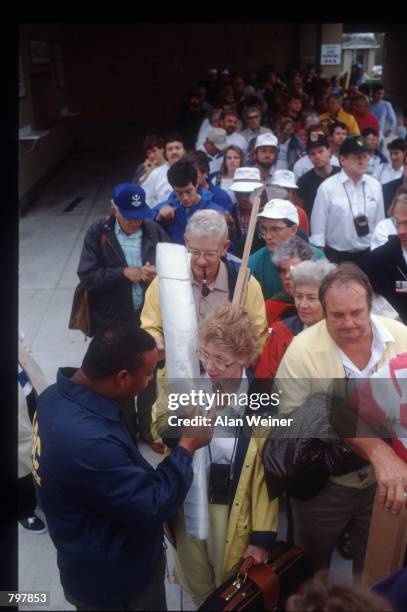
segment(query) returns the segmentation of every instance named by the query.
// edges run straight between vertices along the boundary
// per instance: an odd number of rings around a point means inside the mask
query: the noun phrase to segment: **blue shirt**
[[[232,201],[227,191],[214,184],[209,181],[209,187],[208,191],[210,191],[216,204],[222,207],[222,208],[233,216],[235,216],[236,212],[236,205]],[[201,192],[207,190],[201,188]]]
[[[142,267],[142,232],[141,228],[136,232],[130,235],[128,235],[121,229],[119,224],[116,219],[115,228],[115,233],[119,243],[123,251],[128,267]],[[132,283],[132,292],[134,308],[137,310],[143,305],[143,290],[139,283]]]
[[[171,453],[155,470],[141,455],[122,419],[117,404],[92,390],[71,380],[75,368],[58,369],[57,383],[47,388],[39,397],[33,431],[34,439],[33,474],[39,505],[45,514],[50,536],[57,550],[57,560],[62,586],[68,595],[86,603],[107,607],[119,604],[125,606],[133,597],[144,589],[153,576],[162,553],[163,534],[162,523],[173,515],[182,504],[192,481],[192,456],[183,447],[176,447]]]
[[[380,130],[382,135],[389,130],[395,131],[397,124],[397,118],[391,103],[381,99],[378,103],[371,103],[369,106],[369,111],[375,115],[379,121],[380,125]]]
[[[152,210],[153,219],[155,220],[160,209],[165,206],[169,205],[175,208],[175,216],[174,221],[167,225],[163,225],[164,229],[170,237],[173,242],[184,245],[184,236],[186,224],[195,212],[199,210],[211,209],[223,213],[224,209],[215,202],[211,192],[205,189],[198,188],[198,194],[201,196],[198,204],[188,208],[184,207],[179,200],[173,191],[168,198],[168,199],[156,205]]]

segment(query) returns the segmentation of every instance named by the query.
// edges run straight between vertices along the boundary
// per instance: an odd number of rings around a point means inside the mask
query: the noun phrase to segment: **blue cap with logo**
[[[152,217],[152,211],[146,202],[144,189],[140,186],[133,183],[121,183],[113,187],[112,192],[112,203],[118,208],[120,213],[128,220],[143,219],[148,219]]]

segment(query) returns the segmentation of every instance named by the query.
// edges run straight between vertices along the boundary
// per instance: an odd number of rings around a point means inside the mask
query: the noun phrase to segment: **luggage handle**
[[[266,563],[277,573],[288,563],[296,558],[298,554],[303,552],[301,549],[293,546],[276,559],[274,560],[270,560]]]
[[[279,579],[273,567],[267,564],[267,562],[261,563],[256,563],[253,557],[249,555],[243,562],[239,569],[236,579],[233,584],[234,590],[228,593],[226,601],[229,601],[232,596],[236,594],[245,583],[247,578],[259,588],[262,594],[266,609],[273,609],[277,603],[279,596]]]

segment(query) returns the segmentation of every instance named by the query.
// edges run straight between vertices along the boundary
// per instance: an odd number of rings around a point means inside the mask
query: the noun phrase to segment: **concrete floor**
[[[27,214],[20,218],[19,307],[19,325],[34,356],[43,370],[49,384],[54,383],[58,366],[79,366],[88,345],[80,332],[67,329],[74,289],[78,283],[76,272],[85,231],[92,222],[109,213],[111,189],[114,184],[131,180],[135,165],[131,155],[125,152],[117,154],[88,152],[69,160],[49,183]],[[19,590],[49,590],[51,595],[51,607],[30,606],[19,606],[21,610],[40,609],[68,610],[75,609],[64,599],[56,561],[56,551],[48,534],[34,535],[19,526]],[[166,580],[168,610],[180,610],[183,603],[183,610],[194,610],[195,607],[186,593],[181,597],[180,587]],[[331,572],[334,578],[350,578],[350,564],[336,555]],[[154,466],[162,459],[142,443],[142,452]],[[77,206],[69,212],[63,211],[75,198],[83,198]],[[285,526],[285,517],[281,516],[279,536],[284,540]],[[172,568],[171,551],[169,547],[167,556],[170,575]]]

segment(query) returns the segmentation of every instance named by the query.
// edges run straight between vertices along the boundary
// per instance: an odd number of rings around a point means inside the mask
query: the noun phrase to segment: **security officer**
[[[197,449],[209,443],[212,436],[211,428],[184,428],[180,442],[156,469],[145,460],[130,436],[121,416],[118,402],[133,397],[146,387],[153,374],[157,359],[156,343],[149,334],[129,322],[98,333],[92,340],[80,368],[59,368],[56,382],[40,395],[33,425],[33,473],[39,504],[45,515],[51,538],[56,548],[61,581],[66,598],[80,610],[166,610],[164,578],[165,574],[165,556],[163,548],[163,523],[181,507],[193,479],[192,458]]]
[[[357,263],[363,255],[369,251],[371,236],[378,222],[384,218],[384,209],[381,185],[376,179],[366,174],[368,159],[368,147],[362,136],[353,136],[347,138],[340,147],[339,158],[342,170],[337,174],[326,179],[318,189],[311,217],[311,235],[310,240],[314,245],[325,249],[326,257],[335,263],[345,261],[352,261]]]

